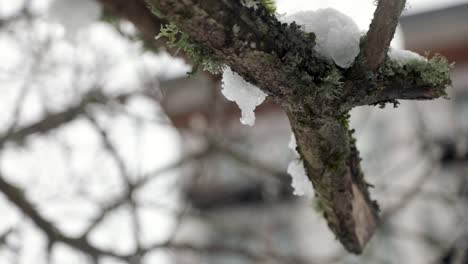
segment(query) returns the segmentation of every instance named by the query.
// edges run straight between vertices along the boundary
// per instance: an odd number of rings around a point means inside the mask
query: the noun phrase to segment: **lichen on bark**
[[[389,47],[372,47],[376,42],[388,46],[395,29],[386,29],[382,37],[378,30],[387,20],[380,17],[371,24],[371,38],[362,38],[361,53],[349,69],[340,68],[314,51],[315,34],[303,32],[300,27],[293,23],[289,25],[281,23],[264,7],[247,8],[238,0],[148,0],[182,31],[197,43],[212,52],[213,57],[223,62],[245,79],[260,88],[282,107],[288,115],[307,174],[313,184],[328,224],[337,237],[350,252],[361,253],[378,224],[378,204],[369,197],[369,186],[360,167],[360,158],[353,136],[348,124],[348,112],[354,107],[361,105],[395,103],[401,99],[434,99],[445,95],[445,89],[450,83],[448,62],[438,57],[428,61],[410,62],[405,65],[399,65],[393,62],[384,54]],[[390,13],[383,6],[390,1],[379,1],[379,9],[383,16],[390,16],[391,25],[396,27],[395,16],[400,16],[402,0],[397,0]]]

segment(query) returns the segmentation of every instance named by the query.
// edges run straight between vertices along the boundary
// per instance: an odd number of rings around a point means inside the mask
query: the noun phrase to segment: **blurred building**
[[[400,20],[404,36],[406,48],[422,54],[429,52],[432,54],[438,53],[444,55],[451,62],[455,62],[455,67],[452,73],[453,84],[453,88],[448,91],[453,100],[453,107],[455,107],[453,113],[457,115],[457,121],[466,135],[468,132],[468,25],[468,3],[462,4],[442,9],[405,16]]]

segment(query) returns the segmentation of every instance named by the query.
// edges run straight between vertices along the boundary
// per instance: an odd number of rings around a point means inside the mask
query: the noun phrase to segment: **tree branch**
[[[348,111],[357,105],[377,103],[383,101],[401,99],[435,98],[443,95],[445,87],[450,83],[447,66],[438,62],[423,61],[402,66],[390,61],[386,67],[378,67],[384,60],[387,49],[395,30],[398,18],[404,5],[404,1],[380,1],[369,34],[370,39],[365,50],[351,69],[342,69],[325,59],[314,50],[315,37],[313,33],[306,34],[295,24],[281,24],[260,5],[256,10],[247,8],[236,0],[149,0],[149,2],[196,42],[211,51],[216,58],[221,60],[248,81],[256,85],[282,106],[289,118],[307,173],[324,208],[324,215],[331,229],[349,252],[361,253],[378,224],[378,206],[369,196],[368,187],[360,167],[360,159],[352,134],[348,127]],[[327,82],[333,74],[341,79],[335,82]],[[365,60],[373,61],[370,68]],[[335,91],[338,96],[330,96]]]
[[[141,33],[144,39],[147,43],[151,43],[152,46],[156,48],[165,47],[165,42],[160,39],[155,39],[155,36],[158,35],[161,27],[165,22],[160,18],[154,16],[148,6],[144,0],[134,0],[130,1],[126,0],[97,0],[101,3],[105,10],[117,16],[122,17],[132,22],[135,26]]]
[[[83,96],[79,102],[60,112],[52,113],[47,115],[40,120],[28,125],[0,134],[0,147],[7,142],[21,143],[33,134],[42,134],[47,133],[62,126],[63,125],[76,119],[79,115],[83,114],[88,106],[92,104],[104,104],[111,101],[124,101],[133,94],[131,93],[123,94],[113,97],[104,95],[101,91],[93,90]]]
[[[399,18],[404,8],[406,0],[379,0],[374,16],[367,35],[366,41],[364,44],[364,54],[367,64],[368,69],[373,70],[377,69],[383,62],[385,58],[388,49],[395,33],[396,28],[398,24]]]
[[[361,76],[354,79],[349,79],[346,84],[346,89],[344,95],[348,100],[343,104],[352,107],[366,105],[373,105],[386,102],[394,102],[401,99],[406,100],[430,100],[446,96],[446,88],[452,84],[450,76],[450,70],[452,66],[447,60],[439,55],[437,55],[427,61],[419,60],[408,61],[406,64],[402,65],[389,59],[386,60],[383,66],[376,71],[372,72],[364,71],[356,75],[364,74],[367,78]]]
[[[291,125],[297,140],[297,149],[304,161],[304,165],[307,173],[314,186],[315,193],[330,228],[348,251],[355,253],[361,253],[378,224],[378,215],[379,209],[377,203],[371,200],[368,190],[369,185],[365,180],[360,165],[360,158],[352,136],[353,131],[349,131],[343,122],[338,122],[335,116],[311,116],[309,112],[298,111],[297,109],[291,109],[287,112],[291,121]]]
[[[297,256],[285,255],[276,254],[275,252],[267,251],[259,250],[261,251],[256,250],[256,251],[245,248],[239,247],[234,247],[227,245],[222,245],[216,244],[201,246],[191,244],[183,243],[158,243],[149,246],[143,250],[144,252],[160,248],[166,248],[183,252],[209,253],[215,255],[237,255],[242,256],[256,263],[270,263],[269,260],[274,260],[280,263],[303,264],[313,264],[315,263]]]
[[[67,236],[57,229],[51,222],[44,218],[30,201],[26,197],[22,190],[6,181],[2,175],[0,175],[0,191],[20,210],[33,221],[33,223],[45,233],[51,243],[55,241],[64,243],[78,250],[94,256],[108,256],[120,258],[126,258],[116,253],[96,248],[89,243],[86,238],[72,238]]]
[[[87,235],[76,238],[67,236],[58,229],[55,225],[40,214],[31,201],[29,201],[22,190],[5,180],[0,173],[0,192],[28,217],[32,220],[32,221],[47,237],[50,243],[61,242],[85,254],[89,255],[93,258],[103,257],[104,256],[119,259],[126,262],[131,263],[136,255],[141,256],[157,249],[168,249],[180,251],[201,253],[237,255],[245,257],[252,260],[263,260],[271,258],[281,259],[288,263],[307,263],[300,258],[293,256],[279,256],[271,252],[255,252],[246,249],[224,245],[218,245],[198,246],[193,244],[172,242],[159,244],[154,244],[144,248],[137,249],[136,252],[128,254],[120,254],[110,250],[105,250],[91,244],[88,240]]]
[[[305,89],[315,86],[311,80],[326,76],[328,72],[332,70],[333,65],[329,63],[313,49],[315,42],[315,34],[304,34],[297,25],[288,26],[279,22],[263,8],[259,8],[255,11],[244,6],[239,1],[195,0],[182,1],[166,0],[161,1],[149,0],[151,4],[179,27],[184,32],[190,35],[193,40],[212,51],[214,56],[222,60],[235,71],[248,81],[254,83],[276,99],[292,93],[299,86]]]

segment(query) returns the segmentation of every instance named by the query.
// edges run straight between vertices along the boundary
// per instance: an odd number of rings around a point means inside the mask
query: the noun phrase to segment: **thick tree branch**
[[[413,60],[401,65],[387,58],[382,66],[377,71],[371,72],[365,70],[357,74],[357,78],[351,78],[347,80],[344,96],[348,99],[342,104],[351,107],[365,105],[372,105],[384,102],[394,102],[399,99],[408,100],[430,100],[446,96],[446,88],[452,84],[450,77],[451,66],[446,59],[436,54],[436,56],[427,61],[421,60]],[[363,73],[368,78],[361,78]]]
[[[164,0],[151,2],[185,32],[212,51],[246,79],[256,84],[279,101],[288,113],[309,177],[312,181],[319,198],[325,205],[325,215],[331,229],[350,252],[360,253],[373,232],[377,221],[377,208],[369,197],[366,184],[359,169],[359,158],[356,152],[351,150],[352,139],[346,127],[341,125],[339,120],[345,115],[346,111],[336,107],[335,99],[315,96],[317,87],[322,84],[320,76],[326,76],[335,68],[313,50],[314,42],[314,34],[305,34],[293,25],[287,26],[279,22],[260,8],[256,12],[243,6],[237,1],[227,1]]]
[[[280,98],[287,94],[291,94],[298,87],[313,89],[314,83],[310,81],[326,76],[333,66],[314,51],[315,39],[315,34],[304,34],[298,26],[288,26],[279,22],[264,9],[259,7],[256,11],[246,8],[238,1],[229,1],[207,0],[203,1],[193,0],[183,1],[165,0],[161,1],[149,0],[151,4],[179,27],[184,32],[190,35],[194,40],[212,51],[216,57],[220,59],[246,79],[260,87],[275,98]]]
[[[135,26],[140,32],[145,42],[149,44],[154,48],[159,49],[157,48],[165,47],[165,41],[161,39],[155,39],[155,36],[158,35],[161,27],[165,22],[160,18],[157,17],[153,14],[144,0],[134,0],[130,1],[126,0],[98,0],[102,5],[106,11],[117,16],[124,18],[132,22]]]
[[[287,25],[280,23],[261,6],[255,10],[244,7],[238,0],[149,0],[149,2],[196,42],[213,52],[214,56],[223,61],[246,80],[256,85],[279,102],[288,115],[307,173],[313,184],[317,195],[324,208],[324,214],[330,227],[346,248],[353,253],[361,253],[378,224],[378,206],[370,197],[360,166],[360,159],[351,132],[348,127],[348,111],[355,106],[404,99],[436,98],[444,94],[445,86],[450,83],[447,67],[442,63],[421,61],[403,66],[391,61],[383,67],[378,67],[383,61],[405,1],[381,1],[373,23],[369,50],[362,52],[352,69],[341,69],[314,51],[315,37],[313,33],[304,33],[295,24]],[[333,73],[342,79],[335,82],[326,82]],[[373,67],[367,67],[366,58],[373,61]]]
[[[347,127],[341,122],[337,122],[337,116],[315,116],[306,111],[291,108],[288,113],[298,146],[297,149],[300,153],[304,161],[304,165],[308,175],[313,184],[315,192],[330,228],[348,251],[355,253],[361,253],[364,247],[372,235],[378,223],[378,205],[370,199],[368,187],[360,167],[360,159],[352,137],[352,131],[348,131]]]
[[[385,58],[388,49],[395,33],[396,28],[398,24],[399,18],[404,8],[406,0],[379,0],[374,16],[367,35],[366,41],[364,44],[364,53],[368,69],[373,70],[377,69],[383,62]]]
[[[123,0],[98,0],[103,6],[106,10],[113,13],[118,16],[122,17],[132,22],[136,26],[143,35],[154,38],[154,36],[158,34],[161,26],[164,22],[159,18],[153,15],[144,0],[135,0],[131,1]],[[163,46],[164,44],[161,40],[159,45]]]

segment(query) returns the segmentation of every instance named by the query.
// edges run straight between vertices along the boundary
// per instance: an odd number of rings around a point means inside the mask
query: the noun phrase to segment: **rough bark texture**
[[[298,111],[292,107],[287,111],[297,140],[298,150],[303,159],[307,173],[313,183],[316,195],[319,199],[321,208],[330,228],[350,252],[359,253],[370,238],[377,224],[378,205],[371,200],[367,190],[368,186],[364,179],[359,164],[359,157],[350,131],[339,122],[335,116],[314,116],[306,112]]]
[[[364,247],[378,224],[378,206],[369,196],[368,187],[360,167],[360,160],[352,134],[348,127],[348,111],[357,105],[393,103],[398,99],[432,99],[445,95],[444,88],[451,83],[446,69],[439,69],[437,64],[423,61],[402,66],[385,59],[386,50],[395,30],[397,19],[401,10],[399,5],[381,19],[374,19],[374,38],[363,38],[362,47],[366,47],[353,66],[346,70],[338,67],[315,52],[315,34],[302,32],[296,24],[287,25],[280,23],[261,6],[255,10],[244,7],[239,0],[148,0],[169,21],[174,23],[194,41],[211,51],[215,57],[223,61],[248,81],[256,85],[271,96],[287,113],[298,144],[298,150],[324,210],[324,215],[331,229],[346,248],[352,253],[361,253]],[[391,5],[390,1],[379,1],[379,8],[375,14],[385,11],[383,3]],[[440,78],[436,79],[427,77],[426,71],[436,73]],[[371,60],[375,63],[370,67],[366,60]],[[327,78],[332,75],[340,77],[333,79]],[[382,26],[385,30],[379,31]]]
[[[371,70],[375,70],[382,64],[391,41],[395,33],[399,18],[405,6],[406,0],[379,0],[374,16],[374,18],[367,34],[367,41],[364,53],[366,57],[367,67]]]

